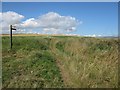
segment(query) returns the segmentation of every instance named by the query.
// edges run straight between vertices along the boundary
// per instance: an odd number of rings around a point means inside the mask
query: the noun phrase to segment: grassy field
[[[11,51],[10,46],[10,41],[8,36],[3,36],[2,39],[2,68],[3,70],[2,75],[3,88],[55,88],[61,88],[65,87],[69,88],[73,87],[80,88],[113,88],[118,87],[118,40],[115,38],[98,38],[67,36],[26,36],[28,37],[21,36],[17,37],[13,37],[13,48]]]

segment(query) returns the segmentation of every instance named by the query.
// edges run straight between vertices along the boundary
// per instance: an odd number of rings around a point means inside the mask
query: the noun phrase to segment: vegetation
[[[48,36],[50,37],[44,36],[30,36],[24,37],[26,36],[13,37],[13,47],[11,51],[10,46],[10,41],[8,36],[3,36],[2,39],[2,68],[3,70],[2,75],[3,88],[54,88],[52,87],[59,88],[65,87],[72,88],[70,87],[85,88],[109,88],[107,87],[113,88],[118,87],[118,47],[119,41],[115,38],[94,38],[82,37],[68,36],[70,37],[64,36]]]

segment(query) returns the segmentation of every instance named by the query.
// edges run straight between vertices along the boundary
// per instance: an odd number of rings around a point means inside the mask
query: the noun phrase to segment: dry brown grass
[[[68,38],[66,39],[62,38],[61,40],[55,39],[51,42],[53,46],[51,48],[57,60],[57,63],[61,71],[61,73],[63,77],[64,82],[66,86],[67,87],[71,87],[90,88],[102,88],[117,87],[118,81],[118,49],[117,40],[102,39],[90,38]],[[56,44],[61,41],[65,43],[64,44],[62,43],[64,51],[59,50],[56,48]],[[97,45],[101,45],[101,47],[97,46]],[[54,46],[53,44],[54,42]],[[107,46],[108,45],[110,46]],[[101,51],[100,49],[101,48]]]

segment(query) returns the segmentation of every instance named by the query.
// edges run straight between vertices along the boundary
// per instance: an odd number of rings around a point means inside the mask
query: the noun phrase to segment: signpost
[[[11,44],[10,45],[12,50],[12,30],[16,30],[15,27],[14,29],[12,25],[10,25],[10,40]]]

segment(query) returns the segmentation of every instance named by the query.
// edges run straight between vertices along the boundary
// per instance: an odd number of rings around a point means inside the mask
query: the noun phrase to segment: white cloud
[[[43,30],[43,33],[48,33],[46,32],[53,33],[58,33],[69,32],[74,31],[76,30],[76,26],[77,26],[79,22],[73,17],[69,16],[62,16],[57,13],[53,12],[49,12],[49,13],[43,15],[38,17],[39,18],[34,19],[36,18],[31,18],[25,21],[21,24],[19,26],[23,27],[24,28],[29,28],[27,29],[31,28],[36,29]]]
[[[9,24],[15,24],[18,28],[23,29],[25,29],[27,33],[28,31],[29,33],[29,29],[32,29],[32,32],[36,32],[34,31],[37,30],[37,32],[47,33],[51,33],[53,34],[58,33],[62,33],[75,31],[78,24],[81,24],[82,21],[79,22],[75,17],[67,16],[63,16],[57,13],[53,12],[49,12],[40,16],[37,18],[30,18],[20,23],[21,19],[25,18],[24,17],[24,16],[14,12],[10,11],[2,13],[0,13],[1,16],[2,14],[3,20],[1,20],[2,24],[2,28],[4,29],[8,29]],[[6,27],[8,28],[5,28]]]
[[[36,28],[38,26],[38,22],[35,22],[37,21],[33,18],[31,18],[25,21],[21,24],[20,25],[19,27],[26,28]]]
[[[98,37],[101,37],[103,35],[98,35]]]
[[[98,35],[94,34],[92,35],[85,35],[83,36],[90,37],[101,37],[103,35]]]
[[[6,33],[9,29],[9,25],[19,24],[22,18],[23,20],[24,16],[12,11],[10,11],[6,12],[0,13],[0,23],[2,26],[2,30],[7,30]]]

